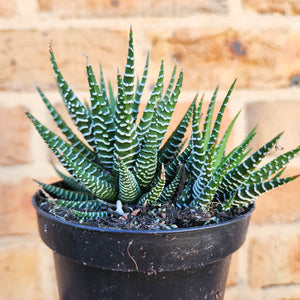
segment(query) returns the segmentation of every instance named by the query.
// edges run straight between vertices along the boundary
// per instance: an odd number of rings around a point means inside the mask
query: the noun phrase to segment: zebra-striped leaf
[[[249,177],[243,184],[246,185],[253,184],[265,181],[269,178],[275,173],[286,166],[290,160],[294,158],[300,150],[300,145],[299,147],[295,149],[285,153],[272,160],[272,161],[268,163],[258,170],[252,173]]]
[[[112,170],[113,164],[114,137],[115,129],[114,121],[111,115],[110,109],[108,104],[103,95],[98,85],[92,68],[87,59],[87,71],[89,86],[91,103],[92,107],[92,117],[94,126],[93,131],[94,136],[96,145],[95,149],[99,160],[101,164],[105,169]]]
[[[134,203],[139,197],[141,193],[140,187],[139,186],[134,176],[131,172],[119,157],[118,156],[119,168],[119,192],[118,199],[123,203]]]
[[[288,183],[289,182],[296,179],[299,176],[290,176],[292,177],[282,178],[278,178],[270,180],[271,181],[262,182],[241,187],[235,191],[235,190],[230,193],[235,195],[234,196],[232,204],[232,205],[240,207],[246,207],[250,204],[253,203],[256,198],[261,195],[271,190],[281,186]]]
[[[179,169],[174,179],[164,188],[159,197],[159,201],[163,203],[172,200],[176,192],[179,183],[181,178],[182,170],[184,166],[182,163],[180,166],[179,164]]]
[[[134,172],[135,177],[139,185],[142,189],[147,187],[151,182],[156,174],[157,164],[157,153],[158,149],[157,144],[157,113],[155,112],[152,119],[152,123],[149,130],[145,141],[140,152],[136,161]]]
[[[216,97],[218,92],[219,86],[217,86],[214,92],[210,102],[209,105],[206,115],[205,121],[203,127],[202,135],[204,140],[204,149],[206,150],[210,139],[212,122],[214,108],[216,100]]]
[[[90,160],[95,161],[97,160],[97,157],[94,152],[89,149],[73,132],[70,128],[62,118],[61,116],[47,98],[38,86],[36,86],[37,89],[42,99],[49,111],[57,125],[70,143],[72,144],[72,146],[76,148],[84,155]]]
[[[191,118],[193,111],[194,104],[197,100],[197,96],[196,96],[182,119],[172,134],[168,139],[160,150],[159,153],[158,160],[160,164],[163,164],[170,163],[176,156],[177,151],[180,146],[180,145],[185,134]]]
[[[181,91],[181,88],[183,80],[183,70],[181,70],[175,88],[167,102],[163,101],[159,101],[158,106],[158,132],[159,134],[157,138],[158,142],[159,147],[164,137],[171,120],[175,107],[176,104]]]
[[[163,165],[162,164],[162,168],[160,177],[158,181],[150,191],[145,194],[140,198],[139,203],[142,205],[147,204],[151,204],[157,202],[165,186],[165,173]]]
[[[124,76],[123,82],[125,95],[128,102],[133,104],[134,92],[134,76],[135,78],[134,71],[134,54],[133,39],[132,28],[130,28],[129,38],[129,42],[127,60]]]
[[[152,118],[154,114],[156,104],[159,99],[160,99],[162,91],[164,75],[164,61],[162,60],[161,62],[159,74],[157,81],[151,95],[150,99],[149,99],[145,109],[139,123],[137,127],[137,131],[138,137],[139,142],[143,142],[146,136],[148,131],[151,124]]]
[[[140,150],[140,146],[138,142],[137,135],[134,122],[132,115],[132,101],[128,101],[123,87],[123,81],[121,75],[118,74],[118,93],[116,105],[115,115],[115,119],[116,129],[115,133],[114,154],[120,157],[122,161],[128,168],[133,169],[135,161]]]
[[[229,171],[224,177],[219,187],[219,191],[225,192],[223,191],[233,190],[237,187],[243,184],[244,181],[247,180],[251,173],[274,146],[282,135],[281,133],[275,137],[270,141],[260,148],[249,157],[245,161],[241,163],[235,168]]]
[[[137,118],[139,108],[141,97],[143,93],[147,78],[148,74],[149,56],[149,52],[147,55],[146,63],[144,69],[143,75],[141,80],[142,81],[137,84],[137,88],[136,91],[132,108],[132,114],[134,121],[135,122]]]
[[[231,86],[221,106],[216,119],[209,139],[208,146],[210,148],[215,144],[218,138],[222,121],[223,115],[231,94],[233,89],[236,82],[236,79]]]
[[[69,113],[74,123],[82,134],[87,142],[94,148],[95,144],[93,132],[93,123],[90,117],[88,112],[70,87],[65,80],[60,71],[57,65],[55,57],[51,45],[49,45],[50,58],[52,65],[56,78],[57,84]]]
[[[37,180],[34,180],[37,184],[41,186],[44,190],[52,195],[57,198],[63,198],[64,200],[77,201],[83,201],[92,200],[96,197],[87,192],[83,192],[71,190],[66,189],[55,185],[47,184],[41,182]]]

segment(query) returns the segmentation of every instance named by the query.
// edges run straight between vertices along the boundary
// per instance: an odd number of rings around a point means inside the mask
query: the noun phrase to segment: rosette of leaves
[[[57,125],[66,138],[62,138],[47,128],[28,111],[26,113],[40,135],[64,168],[68,171],[68,175],[56,169],[63,180],[64,187],[38,182],[54,207],[64,207],[80,220],[93,220],[108,214],[107,207],[118,207],[118,212],[123,205],[157,205],[168,202],[180,209],[186,206],[200,208],[205,212],[214,209],[225,212],[233,207],[249,207],[259,195],[294,180],[297,176],[281,178],[284,169],[288,163],[300,150],[300,146],[277,157],[265,165],[258,168],[259,164],[277,143],[281,135],[277,135],[252,154],[248,148],[257,130],[251,130],[247,137],[229,153],[225,152],[226,144],[239,113],[235,116],[223,136],[219,137],[222,118],[234,86],[235,82],[231,86],[213,123],[213,113],[218,89],[217,87],[212,97],[203,124],[200,129],[201,110],[203,98],[198,101],[196,96],[178,125],[168,139],[163,143],[174,110],[180,94],[183,80],[183,70],[176,79],[176,65],[167,86],[164,90],[164,63],[162,59],[156,83],[141,117],[137,117],[141,98],[147,79],[149,59],[148,55],[141,80],[135,83],[134,54],[132,30],[130,30],[128,53],[124,75],[117,74],[117,92],[115,97],[110,82],[107,89],[101,69],[99,85],[87,57],[87,74],[90,96],[90,103],[82,103],[67,83],[58,67],[51,45],[49,45],[50,58],[56,78],[57,85],[65,105],[74,123],[84,138],[84,142],[76,135],[39,88],[36,88]],[[192,123],[191,138],[185,139],[187,128]]]

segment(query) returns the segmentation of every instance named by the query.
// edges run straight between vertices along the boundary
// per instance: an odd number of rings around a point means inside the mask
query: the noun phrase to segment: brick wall
[[[44,90],[53,103],[59,102],[48,57],[47,43],[52,38],[57,59],[68,81],[82,97],[87,96],[84,59],[80,52],[88,53],[92,65],[97,68],[100,58],[105,74],[110,78],[115,78],[117,66],[124,66],[129,25],[133,25],[135,42],[137,69],[141,71],[148,50],[151,55],[151,83],[157,74],[160,58],[165,57],[168,75],[175,59],[184,66],[185,79],[178,111],[189,103],[197,91],[206,93],[207,100],[211,95],[213,88],[219,83],[221,88],[219,99],[221,100],[232,81],[238,76],[237,87],[232,96],[227,116],[228,121],[243,107],[242,112],[230,144],[235,145],[254,125],[259,124],[258,134],[253,146],[257,147],[280,131],[286,130],[279,144],[286,150],[299,145],[300,136],[300,2],[292,0],[146,0],[142,1],[118,0],[78,0],[70,1],[48,0],[0,0],[0,150],[2,154],[0,158],[0,300],[58,299],[51,253],[42,243],[37,234],[35,215],[30,203],[31,196],[37,188],[30,178],[51,181],[56,178],[49,161],[50,154],[23,114],[23,105],[45,122],[51,121],[34,88],[33,80]],[[225,300],[300,300],[300,185],[298,180],[279,190],[271,192],[257,200],[257,208],[253,215],[246,243],[233,258]],[[287,174],[300,174],[300,157],[298,156],[287,170]]]

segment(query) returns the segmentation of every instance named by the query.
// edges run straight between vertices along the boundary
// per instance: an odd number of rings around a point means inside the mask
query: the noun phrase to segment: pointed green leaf
[[[275,137],[270,141],[260,148],[248,158],[243,162],[233,169],[230,170],[224,177],[222,182],[219,187],[219,191],[226,192],[236,189],[240,185],[250,176],[250,174],[270,151],[281,137],[282,133],[281,133]]]
[[[63,98],[65,104],[74,123],[78,128],[83,135],[87,142],[94,148],[95,144],[94,138],[92,130],[93,130],[93,123],[90,117],[88,112],[70,87],[65,80],[60,71],[57,65],[51,45],[49,47],[50,57],[52,65],[56,78],[57,84]]]
[[[115,150],[115,154],[120,157],[122,161],[128,168],[132,169],[134,165],[137,156],[140,150],[140,146],[138,142],[135,126],[132,115],[132,103],[127,100],[124,90],[123,85],[122,77],[118,74],[118,94],[115,113],[115,122],[116,126],[115,139],[115,145],[114,143]]]
[[[290,160],[294,158],[299,152],[300,150],[300,146],[298,147],[277,157],[270,162],[265,165],[258,170],[252,173],[249,177],[245,182],[246,185],[257,183],[267,180],[269,178],[275,173],[286,166]]]
[[[56,173],[61,177],[66,185],[71,189],[75,191],[86,192],[87,192],[86,188],[83,186],[77,181],[72,177],[66,175],[58,170],[58,168],[56,168],[54,164],[52,164],[54,169],[55,169]]]
[[[166,179],[167,182],[170,182],[176,175],[177,170],[180,164],[185,164],[192,150],[192,144],[190,143],[184,151],[175,159],[168,165],[165,167]]]
[[[77,201],[70,201],[66,200],[58,199],[55,202],[55,206],[66,208],[68,209],[85,210],[97,211],[99,209],[103,206],[103,202],[102,202],[98,200]]]
[[[108,106],[110,110],[110,114],[113,115],[112,107],[110,106],[111,104],[111,94],[110,97],[110,102],[108,99],[104,78],[102,66],[100,64],[100,86],[101,94],[102,94],[105,101],[107,108]],[[110,82],[109,84],[109,89],[110,89]],[[110,94],[110,90],[109,90],[109,94]]]
[[[119,194],[118,199],[123,203],[132,203],[136,202],[139,197],[141,193],[140,188],[134,176],[120,158],[118,158],[119,166]]]
[[[175,177],[171,182],[171,183],[166,186],[159,197],[159,201],[163,203],[164,203],[171,200],[175,195],[181,178],[182,170],[184,166],[181,164],[179,167],[179,169]]]
[[[205,159],[202,165],[200,172],[193,186],[193,197],[194,205],[198,205],[198,202],[201,201],[200,196],[202,191],[212,178],[213,176],[213,168],[215,156],[216,146],[215,144],[212,148],[206,150],[205,155]]]
[[[182,119],[176,128],[160,150],[159,153],[159,159],[158,157],[159,162],[164,164],[168,163],[175,158],[178,149],[186,132],[188,126],[193,112],[194,103],[196,102],[197,96],[196,96]]]
[[[151,190],[142,196],[139,201],[139,204],[143,205],[143,204],[147,203],[151,204],[157,202],[164,188],[165,184],[165,174],[163,164],[160,177],[158,181]]]
[[[162,91],[164,75],[164,61],[162,60],[161,62],[159,74],[157,81],[151,95],[150,99],[149,99],[145,109],[139,123],[137,127],[137,131],[139,142],[143,142],[146,137],[148,131],[151,124],[151,121],[154,114],[156,102],[160,99]]]
[[[176,202],[176,206],[182,209],[190,204],[192,195],[192,179],[190,179],[186,185],[180,196]]]
[[[202,135],[204,139],[204,149],[206,149],[208,145],[209,139],[210,141],[211,131],[212,121],[214,108],[216,100],[217,93],[219,88],[219,86],[217,86],[214,92],[209,105],[206,115],[205,121],[204,123]]]
[[[199,192],[200,192],[198,196],[192,201],[191,206],[200,206],[204,207],[208,210],[210,208],[217,190],[221,182],[227,171],[228,163],[228,161],[224,161],[218,168],[214,170],[211,176],[207,176],[210,177],[210,178],[208,182]]]
[[[98,85],[92,68],[87,59],[87,71],[89,86],[91,103],[92,107],[92,116],[94,127],[93,133],[96,145],[95,150],[102,166],[106,169],[111,170],[113,166],[113,159],[114,139],[115,127],[113,118],[110,112],[109,104],[105,100],[101,91]]]
[[[100,180],[106,180],[112,183],[116,181],[114,177],[106,173],[104,173],[100,166],[90,161],[75,148],[71,145],[66,142],[61,138],[48,129],[43,125],[32,115],[28,112],[26,112],[27,115],[32,122],[35,127],[40,135],[51,150],[61,163],[74,178],[77,179],[74,172],[74,168],[67,162],[71,160],[75,163],[73,164],[79,163],[84,165],[85,171],[95,176]]]
[[[103,200],[113,203],[117,200],[118,189],[116,185],[103,179],[100,179],[100,177],[93,174],[93,166],[86,161],[85,158],[79,159],[76,157],[70,157],[66,155],[60,150],[61,155],[64,159],[67,165],[74,175],[74,177],[90,191],[90,193],[94,195]]]
[[[169,99],[171,95],[175,79],[176,72],[177,68],[177,65],[174,65],[172,73],[168,87],[162,101],[165,103],[168,102]]]
[[[234,118],[228,127],[220,143],[217,147],[215,165],[215,167],[219,165],[221,162],[221,161],[225,154],[225,150],[230,134],[237,119],[240,113],[240,111],[239,111]]]
[[[271,190],[281,186],[288,183],[289,182],[296,179],[299,176],[291,176],[293,177],[282,178],[278,178],[270,180],[270,181],[258,183],[251,185],[244,186],[239,188],[235,194],[235,196],[232,205],[240,207],[246,207],[250,204],[253,203],[256,198],[261,195]]]
[[[203,164],[204,164],[205,158],[204,138],[201,135],[199,126],[200,124],[200,116],[199,111],[196,106],[196,104],[195,103],[193,111],[192,128],[192,139],[193,147],[192,149],[190,163],[191,167],[191,171],[193,179],[196,180],[199,176],[201,172]],[[202,106],[203,97],[200,102],[199,106]]]
[[[132,110],[132,114],[134,121],[135,122],[137,118],[139,106],[142,94],[143,94],[144,89],[147,78],[148,72],[149,58],[149,54],[148,52],[143,74],[141,81],[137,84],[137,88],[134,99]]]
[[[156,174],[157,160],[157,154],[158,150],[157,143],[157,113],[155,112],[152,119],[152,123],[149,130],[145,141],[140,152],[136,161],[134,172],[135,177],[139,185],[142,189],[147,187],[151,182]]]
[[[212,147],[217,140],[219,135],[221,125],[223,116],[228,102],[233,89],[236,82],[236,79],[231,86],[221,106],[216,119],[214,125],[212,132],[209,139],[208,146],[209,148]]]
[[[159,101],[158,106],[158,134],[159,132],[158,139],[158,144],[160,145],[164,137],[171,120],[175,107],[176,104],[181,91],[181,88],[183,80],[183,70],[181,70],[175,88],[167,102],[165,100]]]
[[[71,144],[90,160],[95,161],[97,160],[95,153],[88,148],[73,132],[70,128],[65,122],[57,111],[44,94],[37,85],[36,87],[42,99],[49,111],[57,125],[61,130]]]
[[[90,220],[96,220],[96,219],[105,217],[109,214],[108,213],[107,211],[93,212],[89,212],[73,210],[73,208],[71,211],[74,216],[78,218],[82,222]]]
[[[52,195],[54,195],[54,197],[61,198],[65,200],[79,201],[83,201],[92,200],[96,198],[90,194],[86,192],[75,191],[66,189],[58,186],[43,183],[37,180],[34,180],[37,184],[41,186],[44,190]]]
[[[128,102],[133,103],[134,93],[134,54],[133,39],[132,28],[130,28],[129,38],[129,42],[127,60],[124,76],[124,89],[126,97]]]

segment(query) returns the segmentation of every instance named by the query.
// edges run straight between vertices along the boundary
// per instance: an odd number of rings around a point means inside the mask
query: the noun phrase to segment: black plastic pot
[[[198,299],[202,300],[223,299],[226,281],[230,262],[231,254],[241,247],[245,239],[251,211],[244,215],[231,221],[220,224],[188,229],[181,229],[169,231],[138,231],[103,229],[73,224],[58,219],[40,209],[36,203],[40,194],[36,193],[33,197],[33,204],[37,212],[40,235],[43,240],[54,252],[59,294],[61,300],[93,300],[158,299]]]

